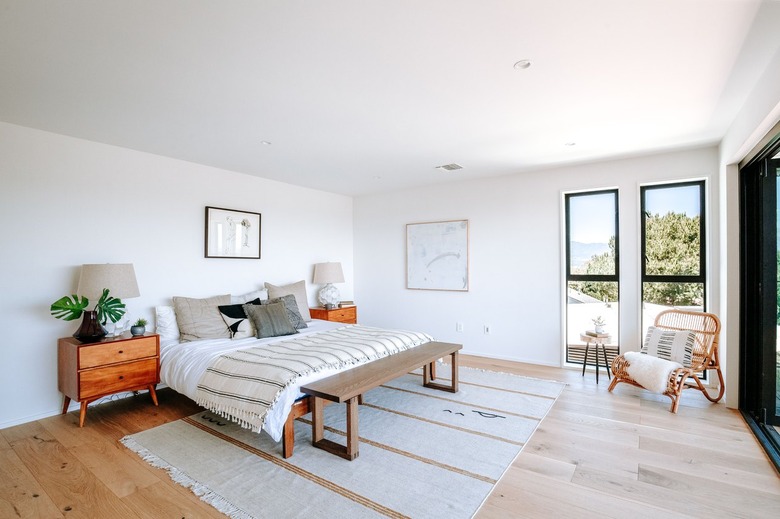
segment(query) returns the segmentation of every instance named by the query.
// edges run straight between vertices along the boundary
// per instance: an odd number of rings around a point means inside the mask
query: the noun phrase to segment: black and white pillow
[[[233,304],[229,305],[223,305],[218,307],[222,318],[227,326],[230,333],[231,339],[239,339],[256,336],[256,331],[251,319],[249,319],[243,307],[243,304]],[[253,305],[260,305],[261,301],[259,298],[244,304]]]
[[[308,327],[299,309],[295,296],[291,294],[289,294],[277,298],[261,301],[261,305],[267,305],[282,302],[287,311],[289,319],[293,326],[297,329],[307,328]]]
[[[676,362],[685,367],[690,367],[692,363],[692,354],[696,340],[696,336],[695,332],[686,330],[675,331],[649,326],[641,352],[659,358]]]
[[[288,317],[289,313],[285,306],[282,302],[259,305],[244,305],[244,310],[254,325],[258,339],[288,335],[297,334],[298,332]]]

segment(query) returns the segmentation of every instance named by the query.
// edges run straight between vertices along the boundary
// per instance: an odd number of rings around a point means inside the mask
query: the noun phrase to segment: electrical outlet
[[[456,322],[456,332],[463,332],[464,327],[462,322]]]
[[[491,334],[491,328],[492,328],[490,324],[485,324],[483,328],[484,334],[488,335]]]

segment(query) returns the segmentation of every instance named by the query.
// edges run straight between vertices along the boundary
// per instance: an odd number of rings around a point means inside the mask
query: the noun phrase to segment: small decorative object
[[[407,256],[407,288],[411,289],[469,291],[468,246],[468,220],[449,221],[407,224],[406,228]]]
[[[340,294],[338,289],[331,283],[341,283],[345,282],[342,268],[340,262],[315,263],[314,270],[313,284],[326,284],[319,292],[318,301],[327,309],[331,309],[336,308],[340,301]]]
[[[73,336],[83,343],[98,342],[107,335],[104,326],[108,319],[115,323],[126,313],[125,306],[120,297],[126,298],[139,297],[139,292],[132,264],[84,264],[82,268],[76,293],[81,295],[64,296],[53,303],[49,309],[54,317],[68,321],[77,319],[83,315],[82,324]],[[93,310],[86,310],[90,299],[99,299]],[[115,297],[108,294],[114,293]]]
[[[147,320],[143,318],[139,318],[131,327],[130,329],[132,336],[139,336],[144,334],[146,330],[145,329],[146,323],[147,325]]]
[[[205,236],[205,258],[231,258],[260,259],[261,221],[261,214],[257,213],[226,209],[206,206]]]
[[[604,331],[605,322],[602,316],[597,316],[596,318],[592,319],[592,321],[595,327],[595,331],[598,333],[603,333]]]

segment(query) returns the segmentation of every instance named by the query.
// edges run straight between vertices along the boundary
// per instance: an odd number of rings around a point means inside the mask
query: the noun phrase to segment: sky
[[[614,220],[614,197],[612,193],[605,193],[586,196],[575,196],[570,198],[570,240],[585,243],[607,243],[611,236],[615,235]],[[646,209],[653,214],[663,215],[671,211],[685,214],[691,218],[700,214],[699,185],[671,187],[646,190]]]

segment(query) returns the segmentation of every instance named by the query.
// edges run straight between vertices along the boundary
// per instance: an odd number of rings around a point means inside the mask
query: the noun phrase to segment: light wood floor
[[[567,382],[567,387],[524,450],[493,491],[477,518],[534,517],[574,518],[635,517],[780,517],[780,478],[737,412],[712,404],[692,391],[685,394],[677,416],[668,412],[669,400],[622,384],[610,395],[605,377],[596,385],[593,373],[559,369],[463,356],[463,365]],[[187,490],[173,483],[164,471],[152,468],[117,442],[121,437],[192,414],[200,410],[192,401],[167,389],[159,391],[160,407],[154,408],[145,394],[89,408],[85,428],[78,429],[76,412],[0,430],[0,517],[171,518],[224,517]]]

